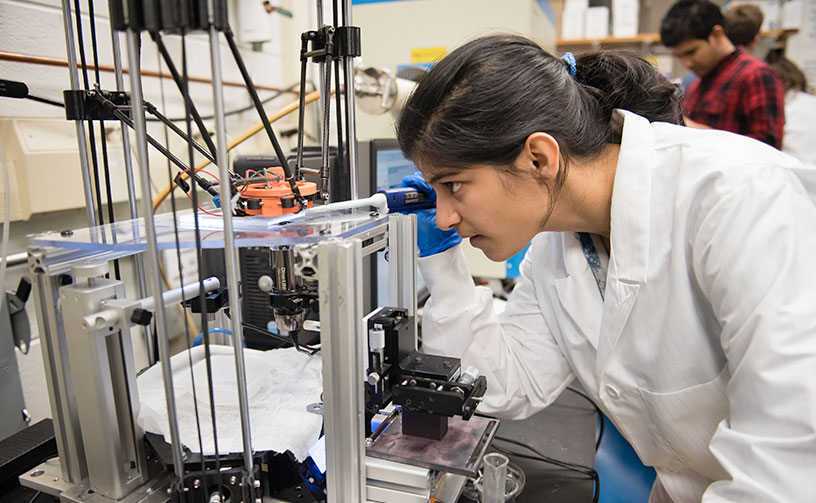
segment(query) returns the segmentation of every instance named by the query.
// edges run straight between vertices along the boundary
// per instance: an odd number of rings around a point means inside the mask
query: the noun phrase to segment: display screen
[[[376,151],[376,178],[377,190],[400,187],[402,179],[406,176],[414,173],[417,169],[413,162],[405,158],[399,148],[393,149],[384,149]]]
[[[404,157],[402,151],[397,147],[375,149],[374,155],[375,166],[373,171],[376,175],[376,189],[380,190],[400,187],[403,178],[408,175],[413,174],[417,169],[414,163]],[[389,305],[389,269],[383,254],[378,254],[377,261],[377,305],[384,306]],[[421,289],[426,285],[418,273],[417,278],[417,290]]]

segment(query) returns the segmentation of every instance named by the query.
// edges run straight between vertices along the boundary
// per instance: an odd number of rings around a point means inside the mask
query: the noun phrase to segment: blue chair
[[[604,427],[604,434],[595,458],[595,468],[599,475],[600,485],[599,503],[647,503],[656,474],[654,469],[643,465],[635,452],[630,445],[607,418],[603,415]]]

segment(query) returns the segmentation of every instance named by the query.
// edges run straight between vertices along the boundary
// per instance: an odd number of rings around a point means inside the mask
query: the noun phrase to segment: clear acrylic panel
[[[346,210],[329,213],[314,213],[304,212],[273,218],[256,216],[248,217],[234,217],[233,222],[236,247],[275,246],[317,242],[330,237],[349,238],[384,223],[388,217],[373,214],[367,210]],[[29,244],[33,246],[58,248],[70,250],[82,250],[93,253],[111,252],[120,256],[146,251],[146,241],[143,218],[70,231],[55,231],[29,236]],[[158,249],[196,248],[196,226],[202,248],[224,248],[223,220],[219,217],[199,214],[196,220],[192,212],[178,212],[176,216],[171,213],[154,216]]]

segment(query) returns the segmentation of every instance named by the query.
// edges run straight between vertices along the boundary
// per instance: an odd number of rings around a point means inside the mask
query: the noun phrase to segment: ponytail
[[[605,51],[601,50],[583,54],[577,58],[575,80],[584,87],[600,106],[601,120],[609,123],[613,121],[612,113],[616,109],[624,109],[645,117],[651,122],[667,122],[675,124],[682,124],[682,113],[680,103],[682,96],[682,89],[668,80],[649,63],[636,53],[629,51]],[[615,140],[616,131],[611,131],[612,141],[618,143],[620,139]]]

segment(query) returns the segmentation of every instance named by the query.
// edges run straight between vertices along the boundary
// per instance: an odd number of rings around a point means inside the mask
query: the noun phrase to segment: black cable
[[[600,446],[603,436],[605,427],[604,416],[602,411],[588,395],[583,392],[571,387],[567,387],[566,389],[580,396],[589,402],[593,407],[598,414],[599,424],[599,430],[598,437],[595,444],[595,451],[597,452]]]
[[[305,200],[301,194],[289,164],[260,102],[257,92],[235,41],[234,36],[230,30],[226,29],[223,33],[244,81],[247,87],[247,90],[257,110],[265,130],[274,149],[292,191],[301,209],[303,209],[307,207]]]
[[[337,154],[335,175],[342,172],[348,177],[350,185],[350,163],[346,164],[347,154],[344,149],[345,143],[343,139],[342,116],[342,104],[343,98],[340,91],[340,59],[338,58],[333,61],[335,72],[335,96],[337,132]],[[338,18],[337,9],[334,9],[333,16],[334,25],[338,27]],[[349,200],[354,192],[354,188],[350,186],[348,194]],[[341,169],[345,166],[345,170]]]
[[[171,121],[158,111],[156,107],[145,100],[144,104],[147,111],[156,117],[159,121],[163,123],[166,129],[169,128],[176,134],[198,151],[209,161],[215,165],[217,165],[214,155],[214,148],[212,153],[202,147]],[[169,139],[167,139],[167,147],[169,151]],[[208,134],[206,138],[210,138]],[[161,100],[164,100],[163,95]],[[164,103],[162,106],[165,107]]]
[[[243,327],[254,331],[265,336],[268,336],[290,345],[300,352],[303,352],[312,356],[321,350],[320,346],[302,345],[298,343],[296,335],[288,337],[282,336],[269,331],[266,329],[249,324],[243,322]]]
[[[509,443],[524,448],[537,455],[533,456],[492,445],[493,448],[505,454],[520,457],[520,458],[534,460],[550,464],[572,471],[586,475],[588,479],[594,481],[593,503],[597,503],[599,498],[600,486],[599,474],[594,468],[579,464],[556,459],[545,455],[533,447],[529,445],[516,440],[504,437],[495,436],[493,441],[499,441]]]
[[[64,103],[32,95],[28,94],[25,98],[33,101],[42,103],[63,108],[65,107]]]
[[[110,166],[108,158],[107,139],[104,121],[100,120],[99,122],[102,152],[103,170],[106,186],[106,195],[108,210],[108,221],[111,225],[116,222],[111,185]],[[95,22],[95,14],[93,4],[93,0],[88,0],[88,12],[91,34],[92,55],[94,64],[95,84],[97,90],[101,89],[101,78],[99,68],[97,37]],[[114,276],[117,281],[121,279],[119,259],[114,260]],[[113,233],[114,240],[117,234]]]
[[[201,313],[201,327],[204,345],[209,399],[215,458],[216,481],[219,488],[222,484],[222,480],[215,409],[214,390],[209,330],[207,316],[207,308],[203,272],[203,261],[198,206],[198,193],[193,183],[191,197],[193,204],[195,246],[199,280],[199,305]],[[182,60],[182,70],[181,93],[185,96],[189,96],[189,86],[188,65],[186,45],[186,31],[182,29],[181,36]],[[192,123],[187,100],[185,98],[185,124],[188,137],[192,137]],[[190,166],[194,166],[194,154],[192,144],[188,143],[188,153]],[[237,305],[239,297],[239,292],[231,292],[232,298]],[[222,208],[230,209],[230,201],[222,201]],[[195,172],[191,169],[190,176],[195,176]]]
[[[104,225],[103,210],[101,196],[101,188],[98,171],[98,162],[96,148],[95,135],[92,121],[88,121],[88,131],[91,157],[93,168],[92,173],[92,177],[94,185],[98,219],[98,225]],[[77,35],[82,73],[85,91],[90,90],[90,84],[87,72],[87,65],[85,56],[84,39],[83,35],[81,14],[79,0],[74,0],[75,17],[77,26]]]
[[[204,453],[200,422],[200,416],[198,406],[197,392],[193,369],[190,338],[190,328],[186,315],[184,319],[185,340],[187,348],[188,364],[189,365],[195,416],[197,431],[197,437],[199,448],[199,452]],[[181,249],[177,221],[177,209],[175,195],[175,191],[171,191],[170,195],[171,207],[174,223],[173,228],[176,247],[176,256],[177,260],[180,286],[184,286],[183,264],[181,256]],[[173,175],[171,162],[167,158],[167,171],[169,184],[172,185],[173,181]],[[165,100],[164,82],[162,78],[160,81],[160,94],[162,103],[162,107],[166,107]],[[164,129],[165,142],[169,150],[169,139],[168,126],[166,123]],[[186,304],[187,299],[182,287],[182,304]],[[202,454],[201,459],[201,470],[205,470],[204,456]],[[200,296],[206,295],[200,284]],[[161,59],[158,60],[160,74],[161,72]]]
[[[183,83],[182,79],[178,72],[166,47],[161,36],[158,32],[150,32],[150,35],[156,44],[160,54],[166,63],[173,79],[180,91],[185,102],[185,110],[191,115],[197,126],[214,159],[216,156],[216,147],[212,139],[209,135],[207,129],[192,100],[188,93],[184,92]]]
[[[29,94],[26,99],[62,108],[65,106],[63,102],[40,97]],[[273,95],[263,99],[261,103],[265,104],[278,98],[300,84],[296,83],[285,90],[277,92]],[[225,112],[223,116],[229,116],[234,115],[255,109],[254,105],[249,105],[241,108]],[[180,117],[178,118],[166,118],[166,120],[173,122],[184,122],[186,118]],[[156,117],[148,117],[145,119],[149,122],[163,122],[162,120]],[[202,116],[202,120],[210,120],[214,118],[214,115]]]
[[[306,54],[308,51],[308,39],[305,32],[301,37],[301,52],[300,56],[301,60],[300,85],[299,99],[297,139],[296,158],[296,164],[294,170],[294,175],[297,179],[301,176],[300,171],[303,166],[303,153],[305,113],[305,92],[308,58]]]

